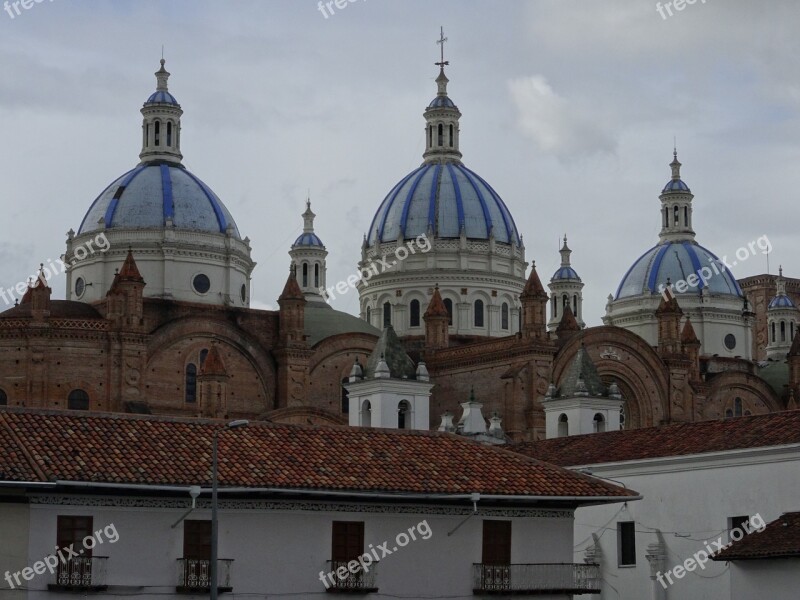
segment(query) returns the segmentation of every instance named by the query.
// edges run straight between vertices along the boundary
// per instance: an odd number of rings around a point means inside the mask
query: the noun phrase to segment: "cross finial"
[[[449,65],[449,61],[444,61],[444,44],[449,40],[444,36],[443,29],[443,25],[440,29],[440,39],[436,41],[436,44],[440,46],[441,57],[440,62],[434,64],[438,66],[443,70],[444,66]]]

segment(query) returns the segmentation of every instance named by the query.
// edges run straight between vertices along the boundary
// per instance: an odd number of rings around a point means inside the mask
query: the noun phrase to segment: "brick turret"
[[[548,300],[548,295],[543,286],[536,270],[535,263],[532,262],[531,272],[523,292],[520,297],[522,306],[522,322],[521,333],[523,338],[528,339],[547,340],[547,324],[546,311]]]
[[[450,317],[442,298],[437,284],[434,290],[430,303],[423,317],[425,322],[425,341],[426,349],[435,349],[446,348],[449,343],[449,325]]]

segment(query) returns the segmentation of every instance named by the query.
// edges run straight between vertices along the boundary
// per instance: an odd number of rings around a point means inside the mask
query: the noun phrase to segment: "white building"
[[[718,540],[727,546],[730,532],[744,520],[758,514],[765,524],[800,506],[800,410],[763,415],[566,437],[523,444],[513,448],[527,455],[599,477],[640,492],[644,500],[623,505],[583,507],[576,512],[575,561],[587,556],[601,565],[603,593],[592,597],[605,600],[767,600],[796,600],[800,582],[797,560],[773,561],[756,569],[754,563],[714,561],[676,576],[675,568],[697,553]],[[758,587],[771,578],[775,585]]]
[[[3,535],[0,599],[67,600],[79,594],[101,599],[130,595],[148,599],[207,597],[210,584],[211,529],[209,496],[212,438],[219,439],[219,587],[238,596],[258,595],[272,600],[311,597],[331,592],[378,593],[385,597],[471,599],[498,592],[516,592],[515,597],[563,600],[599,588],[596,565],[572,562],[574,510],[583,505],[638,499],[634,492],[548,464],[446,433],[293,426],[257,423],[233,429],[218,421],[59,412],[0,408],[0,434],[5,450],[0,456],[0,531]],[[67,560],[56,565],[59,551]]]

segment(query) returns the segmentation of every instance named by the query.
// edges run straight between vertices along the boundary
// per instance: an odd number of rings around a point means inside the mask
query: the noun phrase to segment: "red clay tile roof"
[[[220,482],[222,486],[280,488],[302,490],[409,493],[557,496],[580,496],[572,505],[591,502],[591,498],[637,496],[634,492],[521,455],[466,440],[452,434],[339,427],[299,426],[254,422],[248,427],[219,434]],[[5,450],[0,456],[0,471],[7,481],[64,481],[164,485],[209,485],[212,433],[223,424],[218,421],[7,408],[0,409],[0,438]],[[26,453],[31,458],[28,467],[20,457]],[[37,468],[44,477],[33,477]]]
[[[722,561],[775,558],[800,557],[800,512],[791,512],[783,515],[771,523],[761,532],[755,531],[713,556],[713,560]]]
[[[50,318],[81,319],[102,319],[103,317],[96,308],[83,302],[62,300],[51,300],[50,309]],[[10,319],[31,318],[31,302],[26,302],[0,313],[0,319]]]
[[[565,437],[539,441],[522,443],[509,447],[514,451],[542,460],[563,466],[568,466],[614,462],[725,451],[729,450],[775,446],[800,443],[800,409],[763,415],[712,421],[706,421]]]

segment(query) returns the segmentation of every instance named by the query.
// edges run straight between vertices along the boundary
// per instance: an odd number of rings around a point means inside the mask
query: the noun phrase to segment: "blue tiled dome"
[[[179,106],[179,104],[175,97],[167,91],[156,91],[147,99],[146,104],[155,103],[162,103],[175,105]]]
[[[230,213],[213,191],[198,178],[186,169],[176,164],[163,164],[148,163],[137,167],[112,182],[91,205],[80,226],[79,235],[99,229],[99,220],[104,218],[106,228],[149,229],[160,229],[164,227],[167,218],[171,218],[175,228],[215,233],[224,233],[230,224],[233,228],[233,235],[239,239],[239,231]]]
[[[580,279],[576,271],[571,267],[560,267],[555,273],[551,279],[551,281],[573,279],[578,280]]]
[[[455,108],[455,104],[449,97],[445,96],[436,96],[431,102],[427,108]]]
[[[662,193],[675,192],[684,192],[691,193],[689,188],[687,184],[680,179],[670,179],[665,186],[662,191]]]
[[[778,295],[773,298],[769,304],[768,308],[796,308],[796,306],[792,299],[785,295]]]
[[[411,239],[432,230],[435,236],[441,238],[459,238],[462,227],[469,239],[488,239],[493,231],[496,242],[520,244],[519,235],[512,216],[503,201],[487,182],[471,170],[456,162],[425,163],[404,178],[389,192],[379,207],[371,223],[368,235],[368,243],[394,241],[401,237]]]
[[[292,246],[292,248],[305,246],[306,247],[324,247],[324,245],[318,236],[314,233],[302,233],[295,241]]]
[[[614,298],[619,299],[657,293],[661,285],[665,285],[668,278],[673,285],[680,281],[686,281],[689,276],[697,273],[704,267],[710,267],[712,274],[705,284],[700,280],[697,286],[688,288],[683,294],[696,294],[707,287],[711,293],[743,297],[742,291],[733,275],[712,252],[691,241],[680,241],[656,245],[639,258],[628,271],[621,282]],[[677,296],[682,294],[672,287]],[[717,274],[712,263],[716,264]]]

